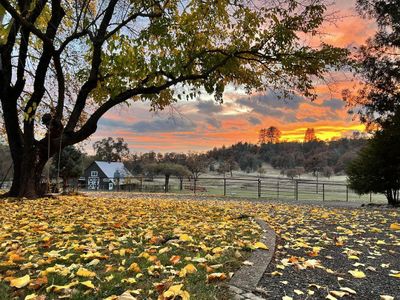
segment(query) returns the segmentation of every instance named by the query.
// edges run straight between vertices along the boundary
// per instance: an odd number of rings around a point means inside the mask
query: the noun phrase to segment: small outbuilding
[[[85,182],[87,189],[92,190],[113,190],[133,183],[133,176],[126,168],[122,162],[95,161],[89,165],[84,172],[84,176]]]

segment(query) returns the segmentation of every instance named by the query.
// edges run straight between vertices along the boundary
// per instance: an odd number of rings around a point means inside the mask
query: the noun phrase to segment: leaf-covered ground
[[[56,200],[44,199],[29,201],[0,203],[0,280],[0,299],[59,299],[64,297],[74,299],[190,299],[211,299],[217,294],[215,282],[222,281],[230,276],[230,272],[236,269],[251,249],[263,246],[256,243],[259,239],[260,230],[257,224],[246,218],[240,218],[237,212],[230,209],[220,202],[179,201],[156,199],[147,196],[140,199],[124,199],[73,197],[62,197]]]
[[[86,197],[63,197],[57,200],[46,199],[20,202],[1,202],[0,207],[0,275],[2,282],[0,289],[0,299],[58,299],[62,297],[76,299],[229,299],[229,295],[219,289],[217,284],[229,278],[231,272],[236,270],[253,248],[265,246],[256,243],[260,234],[258,226],[248,216],[260,217],[268,222],[278,234],[278,246],[274,261],[270,266],[260,284],[260,296],[271,299],[397,299],[400,295],[400,215],[398,210],[361,208],[357,209],[327,208],[317,206],[235,201],[212,200],[187,196],[135,195],[105,193]]]
[[[275,261],[269,267],[261,283],[262,289],[260,294],[265,296],[269,299],[333,299],[400,299],[400,213],[398,209],[382,209],[360,208],[356,209],[338,208],[330,208],[288,205],[268,205],[268,213],[260,212],[263,216],[275,229],[279,236],[279,245],[275,255]]]

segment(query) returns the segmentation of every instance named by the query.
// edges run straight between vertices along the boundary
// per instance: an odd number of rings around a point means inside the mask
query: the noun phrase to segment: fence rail
[[[177,193],[188,193],[237,197],[257,198],[269,200],[302,200],[362,202],[386,202],[386,197],[382,194],[376,194],[358,195],[344,182],[322,181],[276,177],[261,177],[257,178],[251,177],[247,178],[241,177],[198,177],[197,179],[179,178],[169,178],[168,192]],[[88,180],[82,181],[79,188],[86,190],[107,190],[149,192],[165,192],[165,177],[159,177],[148,178],[142,177],[131,177],[122,179],[116,178],[99,178],[94,181],[97,185],[91,180],[91,185],[87,185]]]

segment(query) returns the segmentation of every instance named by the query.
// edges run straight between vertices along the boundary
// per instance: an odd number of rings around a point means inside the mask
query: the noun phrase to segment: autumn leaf
[[[25,276],[13,279],[10,282],[10,286],[18,288],[22,288],[29,284],[30,280],[30,276],[29,275],[25,275]]]
[[[356,291],[350,288],[346,287],[340,287],[340,290],[347,292],[351,294],[355,294],[353,295],[357,294]]]
[[[193,238],[190,236],[186,234],[182,234],[179,236],[179,240],[181,241],[188,242],[193,242]]]
[[[135,271],[133,272],[140,273],[141,271],[141,270],[138,264],[134,262],[129,266],[128,270]]]
[[[137,282],[135,278],[124,278],[126,279],[122,279],[121,282],[126,283],[124,282],[128,283],[133,284]]]
[[[365,273],[357,269],[353,270],[349,270],[348,272],[355,278],[359,278],[358,279],[364,278],[366,277]]]
[[[136,298],[131,295],[130,291],[126,291],[118,297],[117,296],[116,300],[136,300]]]
[[[193,264],[189,264],[187,265],[183,268],[181,270],[179,273],[179,277],[184,277],[188,274],[189,274],[197,272],[197,271],[196,267]]]
[[[175,264],[179,263],[181,257],[178,255],[173,255],[170,259],[169,261],[174,265],[177,265]]]
[[[30,294],[25,297],[24,300],[36,300],[38,297],[38,295],[33,293],[34,294]]]
[[[65,285],[52,285],[46,288],[46,292],[48,292],[48,293],[52,291],[58,293],[56,292],[61,292],[63,293],[70,290],[73,287],[79,284],[79,282],[78,281],[74,281],[69,284]]]
[[[254,248],[259,249],[268,250],[268,248],[264,243],[260,242],[256,242],[253,246]]]
[[[163,297],[167,299],[176,299],[174,298],[179,297],[183,300],[187,300],[190,299],[190,296],[188,292],[182,290],[183,284],[178,284],[180,285],[172,285],[168,290],[163,293]]]
[[[395,230],[400,230],[400,223],[393,223],[390,225],[390,229]]]
[[[227,275],[224,273],[212,273],[207,276],[207,282],[222,281],[226,279],[227,279]]]
[[[91,271],[84,268],[80,268],[77,272],[76,274],[77,276],[86,277],[95,277],[96,275],[96,273]]]
[[[80,282],[81,285],[88,287],[88,288],[95,289],[95,287],[91,281],[83,281],[85,282]]]
[[[394,300],[396,299],[392,296],[386,295],[380,295],[380,300]]]
[[[339,291],[333,290],[328,292],[330,293],[330,294],[336,297],[340,297],[340,298],[346,295],[348,295],[348,293],[343,291]]]
[[[41,277],[39,277],[36,279],[31,281],[29,285],[29,288],[35,290],[39,289],[42,286],[47,284],[48,282],[48,278],[45,276]]]

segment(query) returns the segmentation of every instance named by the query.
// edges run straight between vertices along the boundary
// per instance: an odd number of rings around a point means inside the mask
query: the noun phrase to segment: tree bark
[[[5,196],[12,197],[25,197],[30,199],[39,197],[44,195],[47,191],[44,185],[41,181],[44,167],[47,161],[47,159],[40,158],[34,150],[28,155],[24,155],[20,160],[13,160],[14,165],[14,169],[13,182],[10,190]]]

